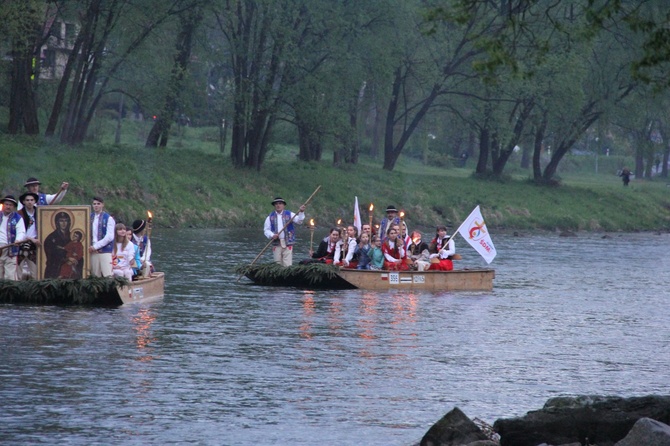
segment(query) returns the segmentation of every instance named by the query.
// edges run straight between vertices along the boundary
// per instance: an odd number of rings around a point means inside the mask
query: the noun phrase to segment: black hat
[[[138,233],[142,231],[145,227],[147,223],[143,220],[138,219],[134,221],[132,225],[132,229],[133,233]]]
[[[34,177],[29,177],[24,184],[24,187],[26,187],[30,185],[41,185],[41,183],[38,179]]]
[[[39,201],[39,197],[37,194],[30,192],[28,192],[23,194],[19,197],[19,201],[22,203],[23,203],[26,197],[31,196],[34,198],[36,203]]]
[[[270,204],[274,205],[278,203],[284,203],[282,204],[286,205],[286,201],[283,198],[277,197],[272,201],[272,203]]]
[[[94,196],[92,199],[92,201],[98,201],[102,203],[104,203],[104,199],[102,197],[98,196]]]
[[[390,205],[386,207],[388,208],[386,210],[387,214],[389,212],[398,212],[398,210],[394,207],[396,206]]]
[[[8,195],[6,196],[0,200],[0,203],[5,203],[3,202],[9,201],[13,203],[16,206],[19,204],[13,195]]]

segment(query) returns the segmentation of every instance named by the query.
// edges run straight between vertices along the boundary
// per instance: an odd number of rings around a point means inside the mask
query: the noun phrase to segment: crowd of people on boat
[[[310,246],[310,257],[299,262],[301,264],[319,262],[352,269],[402,271],[412,270],[421,271],[431,270],[448,271],[453,270],[453,261],[456,255],[455,244],[444,225],[437,226],[435,235],[429,243],[423,241],[421,232],[416,230],[409,233],[406,222],[402,219],[397,208],[390,204],[386,209],[386,216],[374,227],[372,222],[361,224],[360,235],[357,226],[353,225],[332,227],[326,237],[321,240],[315,252]],[[286,201],[279,196],[271,202],[275,209],[265,219],[264,234],[272,243],[274,261],[283,266],[291,266],[295,239],[295,226],[303,223],[305,219],[305,205],[301,206],[297,214],[286,209]]]
[[[26,179],[24,187],[28,190],[17,199],[9,193],[0,200],[0,280],[26,280],[39,278],[37,262],[38,250],[44,250],[45,264],[41,278],[76,279],[84,277],[85,266],[85,235],[81,227],[74,228],[71,213],[65,207],[53,216],[53,231],[44,237],[39,236],[37,207],[59,204],[67,193],[69,183],[63,181],[57,194],[46,194],[40,191],[41,182],[33,177]],[[115,221],[114,217],[105,211],[104,199],[98,195],[92,198],[88,246],[89,275],[103,277],[122,277],[131,280],[149,276],[154,269],[151,259],[151,244],[147,220],[136,219],[131,226]]]

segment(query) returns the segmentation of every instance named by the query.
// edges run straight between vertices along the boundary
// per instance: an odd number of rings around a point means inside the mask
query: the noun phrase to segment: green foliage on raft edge
[[[54,279],[18,281],[0,280],[0,303],[9,303],[41,304],[60,305],[79,305],[105,303],[101,296],[108,296],[116,292],[116,287],[128,285],[127,279],[116,277],[112,278],[98,277],[90,277],[85,279]]]
[[[264,263],[262,264],[236,266],[235,273],[251,278],[255,282],[263,284],[293,283],[297,281],[310,285],[317,285],[324,283],[337,277],[338,267],[332,265],[321,263],[311,263],[303,265],[293,265],[288,267],[284,267],[276,263]]]

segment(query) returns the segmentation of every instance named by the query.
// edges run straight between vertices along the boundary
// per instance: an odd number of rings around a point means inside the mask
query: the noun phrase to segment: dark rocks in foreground
[[[508,419],[497,419],[492,428],[481,421],[479,426],[456,407],[430,428],[421,441],[420,446],[488,446],[492,445],[513,446],[670,446],[670,396],[650,396],[625,398],[612,396],[585,396],[553,398],[547,401],[542,409],[529,412],[524,416]]]

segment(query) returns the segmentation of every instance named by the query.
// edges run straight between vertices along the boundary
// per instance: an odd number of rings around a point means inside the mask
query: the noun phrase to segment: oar
[[[267,249],[275,240],[271,239],[270,241],[261,251],[254,259],[250,264],[249,267],[253,266],[253,265],[261,256]],[[322,185],[319,185],[316,189],[305,202],[302,206],[306,206],[320,189]],[[277,234],[278,235],[282,233],[285,230],[298,214],[295,214],[283,227]],[[237,281],[239,281],[244,274],[242,274],[238,277]]]

